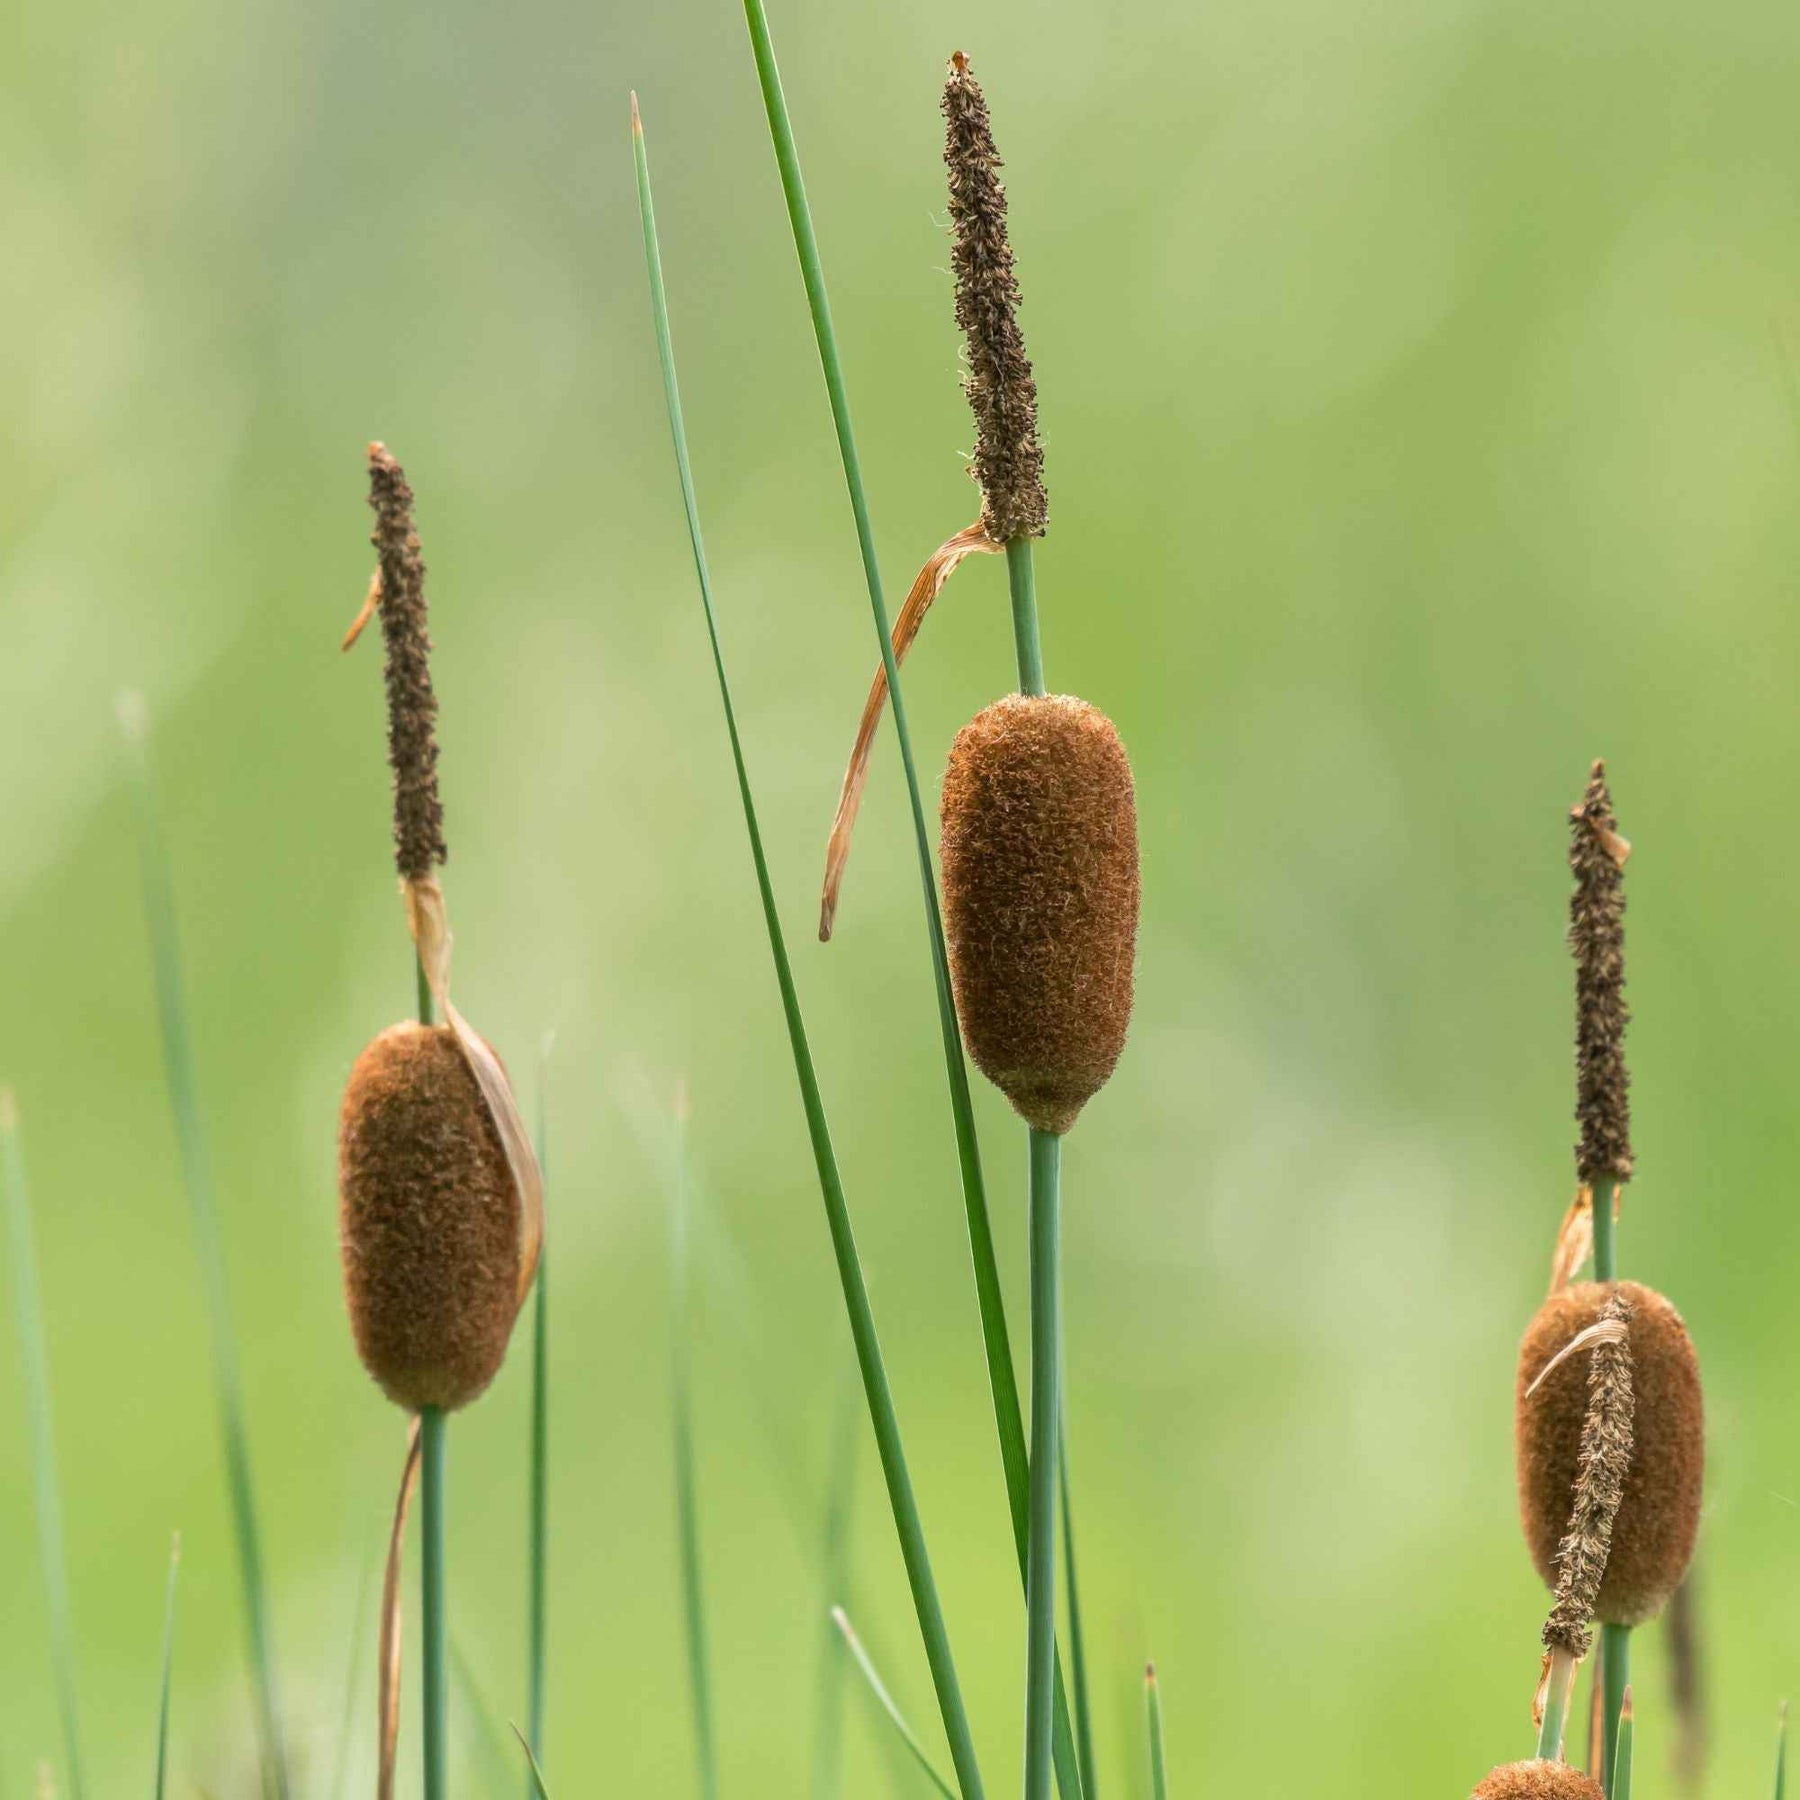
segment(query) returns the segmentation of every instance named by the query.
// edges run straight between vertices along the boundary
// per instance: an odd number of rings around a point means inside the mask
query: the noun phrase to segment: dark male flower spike
[[[956,317],[967,341],[968,368],[964,387],[977,424],[972,473],[983,493],[983,525],[994,543],[1044,535],[1047,517],[1034,376],[1016,316],[1020,295],[1007,228],[1007,202],[985,97],[962,52],[952,57],[941,103],[947,123],[945,158],[948,172]]]
[[[1623,869],[1631,847],[1618,833],[1603,762],[1595,761],[1583,801],[1572,809],[1569,861],[1576,880],[1570,904],[1569,942],[1576,965],[1577,1017],[1577,1118],[1581,1131],[1575,1159],[1582,1183],[1630,1179],[1634,1165],[1629,1126],[1629,1078],[1624,1057],[1624,1036],[1630,1013],[1624,997]]]
[[[436,769],[439,754],[435,733],[437,705],[431,681],[424,578],[425,566],[412,516],[413,494],[401,466],[385,446],[378,442],[369,447],[370,504],[377,518],[371,540],[378,554],[377,584],[372,596],[378,599],[385,651],[384,674],[388,706],[388,746],[394,784],[394,835],[397,869],[405,880],[420,881],[447,858]]]

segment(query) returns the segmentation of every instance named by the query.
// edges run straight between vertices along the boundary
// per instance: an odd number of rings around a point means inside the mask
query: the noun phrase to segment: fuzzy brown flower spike
[[[1704,1478],[1704,1402],[1696,1353],[1680,1315],[1665,1297],[1639,1283],[1576,1283],[1547,1299],[1526,1330],[1519,1352],[1515,1423],[1518,1489],[1525,1540],[1539,1574],[1559,1595],[1553,1626],[1563,1612],[1564,1583],[1579,1578],[1585,1593],[1597,1566],[1601,1574],[1589,1597],[1574,1599],[1569,1609],[1608,1624],[1636,1626],[1658,1614],[1687,1572],[1698,1529]],[[1622,1298],[1627,1332],[1631,1411],[1628,1426],[1604,1415],[1620,1413],[1622,1363],[1609,1372],[1599,1347],[1585,1379],[1582,1353],[1564,1354],[1575,1339],[1596,1344]],[[1597,1526],[1616,1487],[1608,1544],[1600,1545]],[[1570,1564],[1570,1539],[1583,1546]]]
[[[1629,1081],[1624,1054],[1624,1035],[1630,1014],[1624,997],[1623,868],[1631,847],[1618,833],[1603,762],[1595,761],[1583,801],[1572,810],[1569,862],[1576,880],[1570,906],[1569,942],[1576,964],[1577,1010],[1577,1115],[1581,1136],[1575,1152],[1581,1182],[1630,1179],[1634,1168],[1629,1126]]]
[[[1566,1763],[1536,1760],[1504,1766],[1495,1770],[1474,1789],[1470,1800],[1604,1800],[1604,1791],[1599,1783]]]
[[[1047,517],[1034,376],[1016,316],[1020,295],[1007,228],[1007,202],[985,96],[960,51],[951,60],[941,105],[947,122],[945,157],[948,173],[957,320],[965,335],[969,363],[964,387],[977,423],[972,472],[983,493],[983,525],[993,542],[1044,535]]]
[[[1628,1333],[1631,1308],[1627,1290],[1615,1288],[1602,1313],[1589,1354],[1588,1403],[1581,1434],[1571,1513],[1558,1553],[1555,1604],[1541,1634],[1547,1650],[1563,1650],[1579,1662],[1590,1648],[1589,1624],[1594,1616],[1632,1455],[1634,1402],[1631,1354]]]
[[[372,596],[378,600],[385,650],[389,758],[394,780],[394,836],[397,868],[403,879],[420,881],[447,857],[437,779],[436,702],[430,672],[423,557],[412,517],[413,494],[401,467],[386,446],[378,442],[369,448],[370,504],[377,518],[372,538],[379,560]]]

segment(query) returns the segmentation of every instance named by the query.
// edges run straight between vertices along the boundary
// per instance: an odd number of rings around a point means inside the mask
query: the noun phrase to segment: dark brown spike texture
[[[971,1056],[1031,1126],[1063,1134],[1110,1075],[1123,1048],[1131,1013],[1139,885],[1135,800],[1129,761],[1112,723],[1094,707],[1074,697],[1010,695],[985,709],[957,736],[943,785],[941,855],[946,935],[958,1009]]]
[[[971,471],[983,494],[983,525],[994,542],[1044,535],[1047,517],[1035,380],[1016,315],[1021,298],[1008,231],[1006,192],[997,172],[1002,165],[993,137],[986,99],[962,52],[951,59],[943,94],[956,318],[968,345],[965,392],[975,418],[976,438]]]
[[[340,1236],[347,1298],[356,1345],[366,1368],[388,1396],[402,1406],[457,1408],[478,1397],[498,1371],[510,1338],[518,1304],[520,1204],[497,1129],[452,1030],[409,1022],[390,1027],[365,1049],[352,1070],[342,1105],[339,1142]]]
[[[1471,1800],[1605,1800],[1601,1784],[1566,1763],[1534,1760],[1504,1766],[1493,1771],[1473,1791]]]
[[[1624,1288],[1615,1288],[1601,1314],[1601,1321],[1628,1330],[1619,1340],[1597,1340],[1586,1352],[1588,1393],[1569,1520],[1559,1549],[1555,1604],[1541,1635],[1547,1650],[1563,1649],[1579,1662],[1590,1648],[1589,1626],[1609,1559],[1614,1523],[1632,1460],[1634,1407],[1633,1372],[1629,1341],[1630,1300]]]
[[[1633,1390],[1632,1451],[1591,1616],[1605,1623],[1634,1627],[1658,1613],[1681,1580],[1692,1555],[1700,1515],[1704,1469],[1704,1405],[1697,1359],[1684,1322],[1665,1297],[1637,1283],[1619,1283],[1629,1305],[1629,1344]],[[1558,1559],[1574,1509],[1584,1427],[1590,1403],[1587,1352],[1568,1357],[1529,1394],[1532,1382],[1575,1336],[1600,1320],[1614,1294],[1611,1284],[1575,1284],[1548,1299],[1529,1325],[1521,1343],[1516,1392],[1515,1443],[1522,1524],[1532,1560],[1548,1586],[1557,1586]]]
[[[1623,1048],[1630,1013],[1624,995],[1624,862],[1630,848],[1619,835],[1603,762],[1595,761],[1582,802],[1572,809],[1569,859],[1575,882],[1570,904],[1569,944],[1576,964],[1577,1020],[1576,1034],[1578,1143],[1575,1154],[1579,1176],[1586,1185],[1602,1179],[1629,1180],[1635,1166],[1630,1138],[1629,1079]]]
[[[397,869],[404,879],[420,880],[447,857],[437,777],[436,702],[431,680],[423,558],[413,519],[413,494],[401,466],[382,443],[369,448],[370,504],[377,518],[371,540],[378,554],[379,608],[384,641],[389,753],[394,789],[394,837]]]

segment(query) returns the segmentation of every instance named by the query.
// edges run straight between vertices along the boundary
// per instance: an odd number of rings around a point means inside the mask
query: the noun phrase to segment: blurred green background
[[[1572,1188],[1564,811],[1610,757],[1631,866],[1631,993],[1640,1177],[1628,1196],[1622,1260],[1669,1291],[1698,1340],[1713,1451],[1702,1555],[1716,1793],[1764,1791],[1776,1699],[1800,1681],[1793,1106],[1800,440],[1782,343],[1799,316],[1800,13],[1773,0],[1620,9],[1545,0],[780,3],[773,11],[828,266],[890,590],[975,511],[963,462],[935,109],[944,58],[969,50],[991,93],[1044,404],[1053,532],[1038,559],[1051,684],[1114,714],[1139,780],[1146,872],[1134,1037],[1071,1144],[1066,1175],[1071,1430],[1109,1794],[1144,1793],[1138,1675],[1159,1662],[1177,1792],[1461,1795],[1494,1762],[1526,1754],[1542,1600],[1513,1513],[1509,1410],[1516,1342]],[[507,1054],[534,1106],[536,1045],[557,1034],[550,1072],[554,1609],[548,1770],[560,1794],[695,1792],[680,1643],[667,1388],[667,1102],[684,1077],[704,1176],[696,1345],[705,1558],[728,1796],[804,1793],[809,1778],[826,1470],[848,1345],[756,906],[666,444],[630,182],[626,91],[639,89],[652,147],[690,429],[752,766],[875,1300],[990,1785],[1016,1781],[1024,1623],[1006,1535],[899,769],[884,728],[836,942],[813,944],[816,880],[846,748],[875,650],[742,20],[729,0],[624,8],[168,0],[126,15],[92,0],[11,4],[0,73],[0,1073],[17,1087],[33,1169],[94,1793],[148,1783],[167,1534],[185,1534],[174,1756],[184,1792],[249,1793],[248,1703],[204,1317],[166,1102],[112,704],[123,686],[149,698],[250,1407],[282,1673],[306,1794],[326,1800],[354,1638],[364,1639],[352,1790],[367,1791],[373,1744],[372,1623],[356,1594],[381,1543],[404,1442],[351,1352],[335,1267],[335,1107],[352,1057],[411,1003],[408,951],[389,866],[378,652],[336,642],[367,583],[363,447],[374,435],[404,459],[419,495],[438,652],[460,1003]],[[491,1706],[522,1717],[526,1357],[454,1431],[454,1630]],[[59,1754],[11,1322],[0,1359],[0,1791]],[[1012,679],[1003,572],[981,558],[949,590],[909,672],[914,727],[933,772],[955,728]],[[908,1709],[938,1741],[872,1453],[864,1453],[854,1533],[858,1616]],[[979,1096],[997,1223],[1021,1332],[1023,1131],[985,1087]],[[1640,1793],[1673,1792],[1657,1633],[1639,1653]],[[847,1792],[914,1792],[853,1694]]]

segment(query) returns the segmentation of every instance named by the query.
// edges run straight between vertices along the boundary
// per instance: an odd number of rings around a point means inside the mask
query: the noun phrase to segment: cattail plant
[[[1621,1188],[1634,1172],[1624,1034],[1630,1014],[1624,997],[1623,872],[1631,847],[1619,833],[1603,764],[1596,762],[1582,800],[1571,812],[1570,864],[1574,877],[1568,936],[1576,967],[1577,1197],[1563,1225],[1550,1294],[1524,1334],[1518,1365],[1515,1440],[1521,1518],[1533,1563],[1557,1596],[1544,1636],[1546,1659],[1540,1690],[1540,1757],[1557,1758],[1574,1670],[1589,1648],[1589,1622],[1602,1625],[1600,1774],[1608,1794],[1627,1792],[1629,1777],[1615,1762],[1629,1679],[1629,1630],[1659,1613],[1687,1573],[1699,1522],[1704,1460],[1703,1399],[1694,1348],[1678,1312],[1660,1293],[1617,1277],[1615,1228]],[[1591,1243],[1595,1280],[1573,1281]]]
[[[541,1176],[505,1070],[492,1050],[456,1011],[449,994],[451,934],[437,869],[446,861],[422,553],[412,517],[413,495],[400,466],[384,445],[368,452],[377,567],[362,614],[344,642],[347,649],[373,612],[379,611],[384,644],[395,858],[418,970],[419,1017],[384,1029],[358,1057],[345,1090],[339,1132],[340,1232],[346,1294],[356,1347],[368,1371],[389,1398],[416,1415],[422,1523],[425,1800],[442,1800],[446,1790],[445,1528],[447,1415],[481,1395],[498,1370],[536,1267],[542,1228]],[[383,1784],[390,1785],[397,1664],[397,1621],[389,1615],[383,1625]],[[397,1603],[396,1557],[415,1460],[409,1451],[390,1563],[388,1611]]]
[[[1604,1800],[1603,1790],[1598,1782],[1565,1762],[1537,1759],[1498,1767],[1472,1790],[1471,1800]]]

